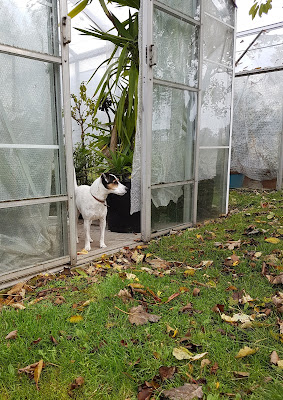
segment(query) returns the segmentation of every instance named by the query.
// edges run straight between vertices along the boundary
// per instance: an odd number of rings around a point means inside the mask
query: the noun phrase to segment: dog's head
[[[111,193],[122,196],[123,195],[127,192],[127,187],[120,183],[118,178],[115,175],[107,173],[103,173],[101,176],[101,180],[104,187]]]

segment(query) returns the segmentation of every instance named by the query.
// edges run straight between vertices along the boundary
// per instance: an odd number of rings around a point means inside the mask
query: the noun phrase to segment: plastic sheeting
[[[232,146],[231,171],[235,172],[242,173],[251,179],[260,181],[265,180],[270,180],[276,178],[278,169],[279,154],[282,132],[283,102],[283,71],[276,71],[262,74],[245,76],[239,76],[235,78],[234,112]]]
[[[60,169],[64,164],[60,155],[62,143],[58,135],[58,127],[56,119],[60,115],[55,106],[55,81],[59,79],[59,68],[48,63],[0,53],[0,166],[0,201],[18,200],[42,197],[66,193],[66,183]],[[0,274],[23,268],[26,266],[56,258],[66,254],[66,229],[67,221],[66,206],[61,203],[46,204],[0,209]],[[58,41],[53,26],[58,26],[56,19],[57,9],[51,9],[57,2],[48,1],[36,2],[28,0],[2,0],[0,14],[1,31],[0,36],[0,43],[8,44],[51,54],[59,54]]]

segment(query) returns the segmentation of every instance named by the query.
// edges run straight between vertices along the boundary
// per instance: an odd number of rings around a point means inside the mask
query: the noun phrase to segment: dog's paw
[[[90,240],[91,244],[93,241],[93,239],[91,237]]]
[[[85,249],[86,251],[90,251],[91,249],[90,245],[88,243],[86,246],[85,244]]]
[[[107,246],[106,247],[105,243],[101,243],[100,246],[100,248],[106,248]]]

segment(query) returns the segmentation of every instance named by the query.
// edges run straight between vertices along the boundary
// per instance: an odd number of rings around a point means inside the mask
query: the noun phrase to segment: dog
[[[85,250],[90,251],[91,249],[90,243],[92,242],[90,235],[90,228],[93,220],[99,220],[100,230],[100,248],[105,248],[105,234],[107,210],[106,197],[111,193],[122,196],[127,192],[127,187],[120,183],[118,179],[114,174],[104,173],[93,182],[91,186],[85,185],[78,186],[75,177],[75,193],[76,205],[78,212],[82,215],[84,222]]]

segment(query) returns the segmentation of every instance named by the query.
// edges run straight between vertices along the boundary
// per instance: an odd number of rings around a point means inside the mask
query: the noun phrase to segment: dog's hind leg
[[[89,251],[91,250],[90,243],[91,238],[90,237],[90,231],[91,221],[89,220],[84,220],[84,225],[85,241],[85,250]]]
[[[106,222],[106,218],[102,218],[102,220],[101,218],[99,222],[100,224],[100,248],[104,248],[108,246],[105,245],[105,236]]]
[[[93,240],[90,236],[90,241],[92,244]],[[92,219],[90,222],[90,227],[92,223]]]

